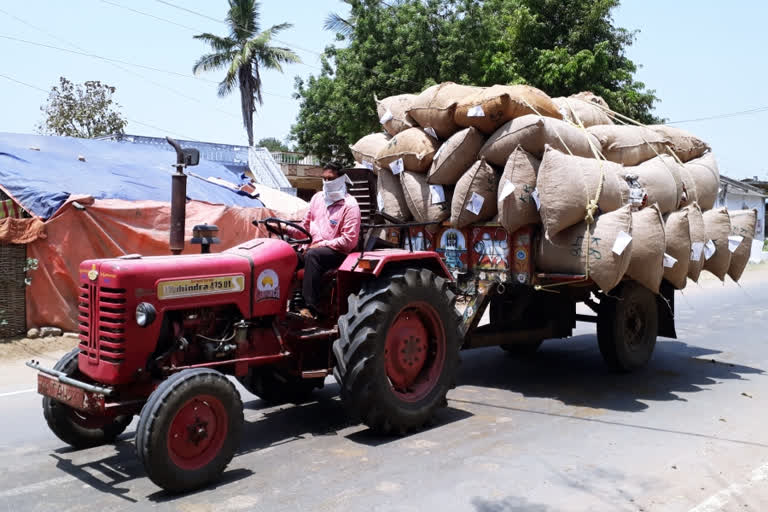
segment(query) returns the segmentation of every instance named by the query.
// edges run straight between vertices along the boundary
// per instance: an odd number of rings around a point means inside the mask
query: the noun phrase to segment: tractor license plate
[[[38,392],[43,395],[63,403],[75,409],[90,413],[103,412],[105,408],[105,399],[103,394],[87,391],[72,385],[63,383],[52,377],[42,373],[38,373]]]

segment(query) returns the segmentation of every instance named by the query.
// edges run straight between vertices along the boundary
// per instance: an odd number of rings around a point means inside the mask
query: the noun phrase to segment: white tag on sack
[[[729,243],[729,250],[731,253],[735,252],[743,240],[744,236],[732,235],[728,237]]]
[[[466,205],[465,209],[476,215],[479,215],[481,210],[484,203],[484,197],[480,195],[473,191],[470,201]]]
[[[540,200],[538,192],[537,188],[536,190],[535,188],[531,194],[531,198],[535,201],[537,211],[540,210]]]
[[[370,170],[374,170],[374,164],[366,160],[362,160],[362,165],[366,168]]]
[[[394,118],[393,113],[389,110],[387,110],[384,115],[380,118],[380,123],[383,125]]]
[[[468,110],[467,115],[469,117],[485,117],[485,114],[481,105],[477,105],[472,107]]]
[[[665,268],[672,268],[676,264],[678,260],[670,255],[665,253],[663,257],[663,264]]]
[[[404,168],[403,158],[400,158],[389,164],[389,166],[393,174],[394,175],[398,175],[403,172]]]
[[[632,240],[632,236],[622,230],[618,234],[612,248],[612,252],[620,256]]]
[[[424,131],[433,138],[436,139],[438,138],[436,133],[434,129],[431,127],[426,127],[425,126]]]
[[[691,261],[699,261],[701,258],[702,252],[704,248],[704,243],[700,242],[693,242],[691,250]]]
[[[501,192],[499,196],[499,200],[503,200],[502,201],[512,194],[514,193],[516,187],[512,182],[505,178]]]
[[[445,194],[442,185],[436,185],[432,184],[431,186],[430,184],[431,203],[436,204],[445,203]]]
[[[716,249],[716,247],[713,241],[709,240],[704,246],[704,254],[705,260],[709,260],[715,253]]]
[[[377,194],[377,206],[379,211],[383,211],[384,206],[384,202],[383,197],[381,192],[380,190]]]

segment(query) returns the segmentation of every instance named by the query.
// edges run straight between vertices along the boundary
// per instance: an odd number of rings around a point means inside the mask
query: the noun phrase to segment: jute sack
[[[428,175],[428,183],[454,185],[459,179],[463,173],[467,171],[472,164],[477,161],[477,155],[485,139],[482,133],[474,127],[470,127],[456,133],[443,143],[435,154]]]
[[[377,112],[380,122],[386,131],[393,136],[416,125],[415,121],[406,113],[416,98],[416,95],[410,94],[403,94],[388,97],[380,100],[374,96],[377,107]]]
[[[683,195],[683,184],[678,164],[670,155],[660,155],[644,162],[637,166],[624,168],[624,176],[636,176],[638,182],[644,190],[648,198],[648,204],[658,203],[660,211],[664,214],[678,209]]]
[[[590,139],[596,151],[600,151],[600,145],[595,137],[581,129],[558,119],[543,117],[534,114],[521,116],[506,123],[493,133],[485,144],[480,150],[479,156],[486,159],[490,163],[501,166],[505,164],[511,153],[519,146],[540,159],[547,145],[562,152],[584,157],[594,157],[594,153],[590,147]]]
[[[705,142],[686,131],[681,129],[664,125],[649,125],[648,127],[656,132],[668,141],[669,146],[672,150],[682,162],[686,162],[692,159],[700,157],[711,148]]]
[[[376,158],[375,165],[393,171],[391,164],[398,168],[397,160],[402,159],[403,170],[426,173],[432,162],[433,157],[438,148],[438,142],[419,128],[409,128],[391,138],[385,146],[381,149]]]
[[[537,174],[541,161],[526,151],[519,145],[509,156],[499,183],[497,198],[499,217],[498,222],[511,234],[521,227],[528,224],[540,224],[541,218],[536,203],[532,195],[536,187]]]
[[[454,121],[456,105],[463,99],[482,90],[478,87],[461,85],[450,82],[446,82],[428,88],[418,95],[413,101],[407,113],[423,128],[432,128],[438,137],[442,139],[447,139],[460,129]]]
[[[529,86],[521,85],[506,86],[502,85],[496,85],[464,98],[457,104],[454,117],[454,121],[460,126],[464,127],[475,126],[484,133],[489,135],[507,121],[523,115],[536,113],[546,116],[560,119],[562,116],[557,107],[547,95],[538,89]]]
[[[687,276],[697,283],[704,266],[705,260],[704,247],[708,240],[703,215],[700,208],[696,202],[688,206],[682,210],[688,212],[690,238],[691,246],[690,262]]]
[[[536,186],[540,203],[540,213],[545,229],[546,236],[551,238],[561,231],[585,219],[588,203],[596,198],[596,194],[602,180],[602,189],[597,202],[602,213],[619,209],[628,202],[629,189],[625,180],[619,177],[623,167],[613,162],[567,155],[549,147],[545,152],[539,169]]]
[[[591,133],[596,136],[601,145],[603,154],[608,160],[628,166],[634,166],[652,158],[658,154],[666,153],[665,145],[667,140],[654,131],[644,127],[624,125],[596,125],[586,129]]]
[[[405,198],[402,186],[398,177],[394,175],[387,169],[382,169],[378,171],[377,186],[377,197],[378,209],[382,212],[394,217],[403,222],[411,220],[412,216]]]
[[[666,243],[666,248],[664,252],[676,260],[671,267],[665,265],[663,277],[676,289],[684,289],[687,283],[687,278],[691,254],[691,244],[689,214],[689,210],[686,209],[673,212],[667,216],[665,225]]]
[[[657,205],[654,204],[632,213],[632,230],[631,234],[633,246],[631,254],[631,260],[626,274],[633,279],[653,292],[657,294],[665,271],[664,262],[664,257],[666,246],[665,227],[661,213]]]
[[[613,125],[613,121],[606,112],[594,103],[571,96],[572,97],[559,97],[553,98],[553,102],[557,105],[566,120],[578,125],[580,121],[584,127],[599,125]]]
[[[689,173],[695,185],[697,200],[703,211],[713,208],[716,201],[719,185],[719,169],[715,158],[713,154],[709,152],[698,158],[693,159],[685,163],[684,167]]]
[[[376,158],[378,154],[387,144],[391,137],[387,133],[380,132],[367,135],[358,140],[354,145],[349,146],[351,152],[355,161],[368,168],[373,169]]]
[[[451,213],[451,188],[440,185],[431,185],[427,183],[426,175],[407,171],[400,174],[404,196],[409,210],[417,222],[441,222],[449,218]],[[430,187],[436,187],[434,193]]]
[[[751,253],[752,242],[755,234],[755,229],[757,221],[757,211],[754,209],[748,209],[729,212],[731,224],[730,243],[734,245],[738,244],[732,253],[730,265],[728,271],[728,275],[735,281],[739,280],[749,260]],[[742,237],[741,241],[733,237]]]
[[[731,229],[730,217],[727,208],[723,207],[704,212],[703,216],[707,237],[714,243],[715,251],[704,263],[704,269],[710,272],[716,276],[723,282],[729,268],[731,260],[731,253],[729,249],[729,237]]]
[[[475,222],[483,222],[494,218],[497,214],[497,193],[498,179],[493,168],[483,160],[478,160],[459,180],[454,190],[451,205],[451,223],[453,227],[460,228]]]
[[[610,107],[608,104],[602,97],[597,95],[590,91],[584,91],[571,95],[570,97],[593,103],[600,105],[606,109]]]
[[[549,272],[586,274],[587,256],[589,254],[589,275],[603,291],[610,291],[621,281],[630,263],[633,247],[632,240],[619,253],[612,251],[621,232],[629,235],[632,231],[632,217],[629,205],[614,211],[600,215],[587,232],[587,224],[583,222],[567,229],[559,234],[553,242],[540,236],[536,258],[538,270]]]
[[[681,165],[671,157],[667,160],[671,168],[675,168],[678,170],[683,186],[683,193],[680,204],[680,207],[684,207],[693,204],[695,201],[703,212],[704,210],[698,202],[698,194],[696,181],[689,166]]]

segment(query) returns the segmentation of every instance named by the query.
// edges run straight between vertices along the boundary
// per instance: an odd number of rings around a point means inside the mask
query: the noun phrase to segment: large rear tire
[[[644,367],[649,361],[655,347],[658,330],[658,314],[656,298],[650,290],[633,281],[629,281],[622,284],[611,292],[612,297],[602,297],[599,307],[597,322],[597,335],[599,347],[605,363],[612,369],[623,372],[630,372]]]
[[[232,458],[239,445],[244,420],[242,404],[239,393],[226,376],[214,370],[201,368],[182,371],[173,375],[161,384],[152,394],[142,410],[137,430],[136,444],[137,454],[151,480],[165,490],[176,493],[196,489],[218,478]]]
[[[427,270],[408,269],[404,273],[383,276],[365,285],[358,295],[350,295],[348,313],[339,318],[339,338],[333,345],[336,362],[334,374],[341,387],[341,397],[350,416],[356,421],[361,421],[374,430],[384,433],[396,432],[402,434],[422,426],[431,419],[437,409],[447,405],[446,394],[454,386],[461,342],[459,334],[459,317],[454,306],[455,298],[448,281]]]
[[[132,420],[133,415],[124,415],[115,417],[107,416],[102,417],[89,414],[78,410],[46,396],[42,401],[44,416],[50,429],[58,438],[75,448],[80,449],[98,446],[112,442],[125,431]],[[83,380],[78,368],[78,360],[79,348],[75,348],[60,359],[54,366],[54,370],[63,372],[70,377]]]

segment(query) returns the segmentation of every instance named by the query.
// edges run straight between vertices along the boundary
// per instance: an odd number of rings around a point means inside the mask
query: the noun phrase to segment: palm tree
[[[260,27],[260,3],[256,0],[229,0],[229,9],[226,19],[230,32],[229,36],[223,37],[208,33],[198,34],[193,38],[208,42],[213,52],[201,56],[193,67],[193,73],[198,74],[202,72],[228,68],[225,77],[219,84],[218,95],[223,97],[231,93],[235,87],[239,87],[241,99],[241,108],[244,126],[247,132],[249,145],[253,146],[253,114],[256,110],[256,103],[263,105],[261,69],[272,69],[282,72],[282,65],[288,63],[297,63],[301,60],[291,49],[271,46],[270,42],[277,33],[292,26],[288,23],[277,24],[261,32]]]
[[[329,31],[338,33],[345,37],[349,37],[353,35],[357,20],[355,16],[351,14],[347,19],[335,12],[330,12],[326,17],[323,28]],[[354,0],[341,0],[342,2],[347,4],[351,7],[354,7]]]

